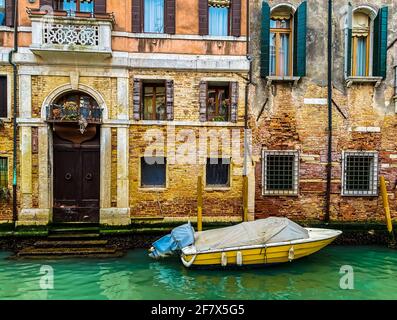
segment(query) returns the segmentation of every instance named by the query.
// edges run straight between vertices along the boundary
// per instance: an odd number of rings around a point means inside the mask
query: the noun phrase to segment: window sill
[[[203,189],[206,191],[210,191],[208,192],[215,191],[230,191],[231,189],[231,187],[229,186],[221,187],[223,186],[208,186]]]
[[[375,84],[375,88],[379,87],[383,78],[381,77],[368,76],[364,77],[352,76],[346,78],[346,84],[347,88],[349,88],[354,84],[371,83]]]
[[[140,187],[139,186],[138,191],[143,192],[163,192],[167,190],[167,188],[165,187]]]
[[[4,31],[5,32],[13,32],[14,30],[14,28],[2,25],[0,27],[0,32]]]
[[[301,78],[302,77],[294,76],[268,76],[266,77],[267,81],[267,86],[268,86],[272,85],[273,81],[275,83],[293,83],[293,86],[296,87],[298,82]]]
[[[351,194],[341,193],[342,198],[343,197],[347,197],[349,198],[354,197],[359,198],[363,197],[368,198],[372,197],[374,198],[379,196],[379,194],[378,193],[374,194]]]
[[[7,123],[11,123],[12,119],[7,117],[8,118],[4,118],[0,117],[0,122]]]
[[[291,193],[285,192],[286,193],[280,192],[274,192],[274,193],[270,191],[264,191],[266,192],[262,192],[262,196],[265,197],[298,197],[299,195],[299,193],[294,191],[295,192],[289,192]]]

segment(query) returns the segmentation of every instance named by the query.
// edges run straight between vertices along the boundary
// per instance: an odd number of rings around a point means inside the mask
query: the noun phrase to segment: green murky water
[[[191,270],[185,269],[177,259],[154,261],[147,257],[145,250],[132,250],[123,258],[111,260],[70,260],[48,261],[14,261],[6,259],[10,254],[0,251],[0,299],[397,299],[397,251],[379,247],[358,246],[350,247],[330,246],[315,255],[287,264],[257,269],[231,271]],[[341,276],[339,272],[342,265],[351,265],[354,271],[354,290],[342,290],[339,285]],[[40,269],[44,265],[50,265],[54,271],[54,290],[44,290],[40,289]]]

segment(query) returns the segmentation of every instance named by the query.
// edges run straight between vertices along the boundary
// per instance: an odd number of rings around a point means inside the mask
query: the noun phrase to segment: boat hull
[[[305,257],[317,252],[328,245],[336,239],[341,233],[341,231],[321,229],[308,229],[311,237],[302,241],[294,241],[286,243],[281,243],[250,247],[245,247],[230,249],[219,250],[214,252],[201,252],[194,254],[190,254],[182,253],[181,258],[184,265],[188,267],[193,266],[237,266],[260,265],[268,265],[288,262]]]

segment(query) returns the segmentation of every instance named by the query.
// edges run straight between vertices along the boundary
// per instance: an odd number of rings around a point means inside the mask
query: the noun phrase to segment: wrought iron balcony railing
[[[81,107],[74,104],[72,105],[65,105],[51,104],[46,107],[46,117],[48,122],[83,122],[89,124],[98,124],[102,123],[102,119],[103,109],[98,107],[85,106]]]

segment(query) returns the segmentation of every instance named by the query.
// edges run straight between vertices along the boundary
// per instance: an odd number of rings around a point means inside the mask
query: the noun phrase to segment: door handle
[[[85,178],[86,178],[87,181],[91,181],[93,177],[92,173],[88,173]]]
[[[72,178],[72,174],[70,173],[66,173],[64,178],[66,179],[64,180],[70,181]]]

